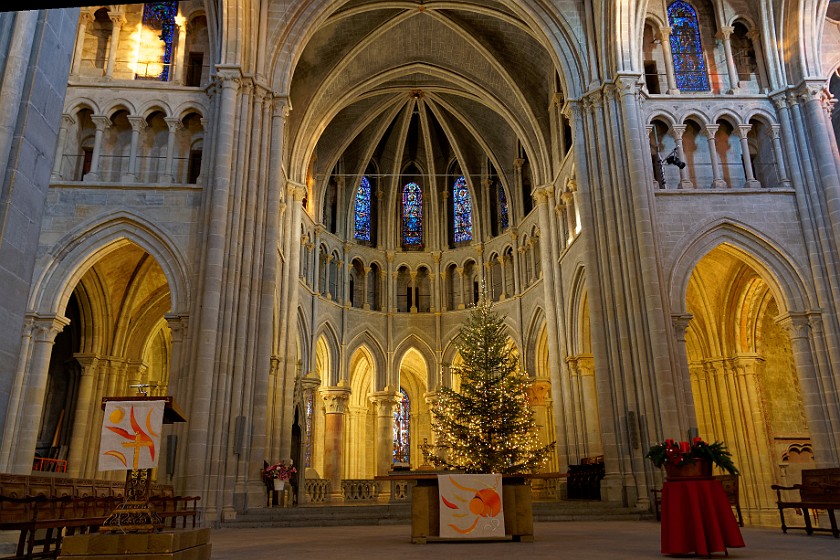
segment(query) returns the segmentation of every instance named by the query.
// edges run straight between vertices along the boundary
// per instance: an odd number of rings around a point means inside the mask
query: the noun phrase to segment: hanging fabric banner
[[[151,400],[147,401],[110,401],[106,403],[100,444],[99,471],[143,469],[155,468],[158,463],[161,431],[165,404],[163,400]]]
[[[493,538],[501,538],[505,537],[504,516],[502,498],[502,476],[498,474],[459,474],[457,475],[438,475],[438,481],[440,508],[440,537],[460,539]]]

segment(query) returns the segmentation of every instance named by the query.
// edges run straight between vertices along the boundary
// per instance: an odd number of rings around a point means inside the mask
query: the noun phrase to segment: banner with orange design
[[[502,476],[498,474],[451,474],[453,475],[438,475],[440,510],[440,537],[462,539],[505,537],[502,491]]]
[[[106,404],[100,444],[99,471],[155,468],[158,463],[161,431],[165,404],[163,400],[151,400],[149,401],[108,401]]]

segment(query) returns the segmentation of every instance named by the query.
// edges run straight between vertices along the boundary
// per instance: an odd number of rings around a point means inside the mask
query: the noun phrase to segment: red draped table
[[[664,483],[662,493],[661,524],[661,550],[663,554],[678,555],[693,554],[707,556],[715,552],[726,552],[727,548],[736,548],[745,546],[742,536],[721,483],[710,478],[699,477],[683,479],[670,479]]]

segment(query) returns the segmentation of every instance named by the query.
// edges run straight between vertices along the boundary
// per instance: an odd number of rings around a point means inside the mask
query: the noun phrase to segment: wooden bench
[[[786,533],[788,529],[804,529],[808,535],[818,532],[829,532],[836,538],[840,538],[840,533],[834,511],[840,509],[840,468],[825,468],[802,470],[802,483],[789,486],[772,485],[771,488],[776,491],[782,531]],[[815,527],[812,522],[810,514],[816,510],[823,510],[827,511],[830,524],[830,528]],[[803,514],[804,526],[787,526],[784,509],[792,509]],[[783,499],[782,491],[799,491],[799,500]]]
[[[0,530],[20,531],[16,553],[7,559],[56,558],[60,551],[63,536],[97,531],[105,520],[125,498],[125,483],[121,481],[108,481],[89,479],[74,479],[62,476],[18,475],[0,474]],[[187,527],[190,520],[194,529],[199,517],[198,503],[200,497],[173,496],[172,486],[153,484],[151,488],[151,504],[168,528],[177,528],[179,518],[183,520],[183,528]]]
[[[739,477],[736,475],[715,475],[713,479],[720,481],[726,495],[729,503],[735,510],[739,526],[744,527],[742,512],[740,507],[739,488]],[[655,516],[657,521],[661,521],[661,489],[652,489]]]
[[[59,555],[63,536],[81,534],[97,530],[121,499],[116,497],[80,497],[64,496],[60,497],[32,496],[19,498],[0,495],[0,529],[20,531],[15,555],[3,557],[9,559],[55,558]]]
[[[202,498],[199,496],[152,496],[150,501],[156,513],[164,520],[169,520],[168,527],[173,528],[178,528],[178,519],[183,519],[182,528],[186,529],[188,525],[188,520],[191,521],[191,528],[195,528],[199,518],[198,502]]]

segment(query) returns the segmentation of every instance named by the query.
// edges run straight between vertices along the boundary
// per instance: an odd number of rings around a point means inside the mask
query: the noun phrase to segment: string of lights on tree
[[[460,387],[458,392],[446,387],[442,388],[433,410],[436,445],[429,458],[436,466],[472,473],[501,473],[506,474],[535,472],[545,463],[554,447],[554,443],[542,446],[527,394],[531,379],[520,367],[519,360],[504,331],[504,320],[494,310],[486,291],[461,328],[456,345],[464,363],[451,369],[453,374],[460,375]]]

